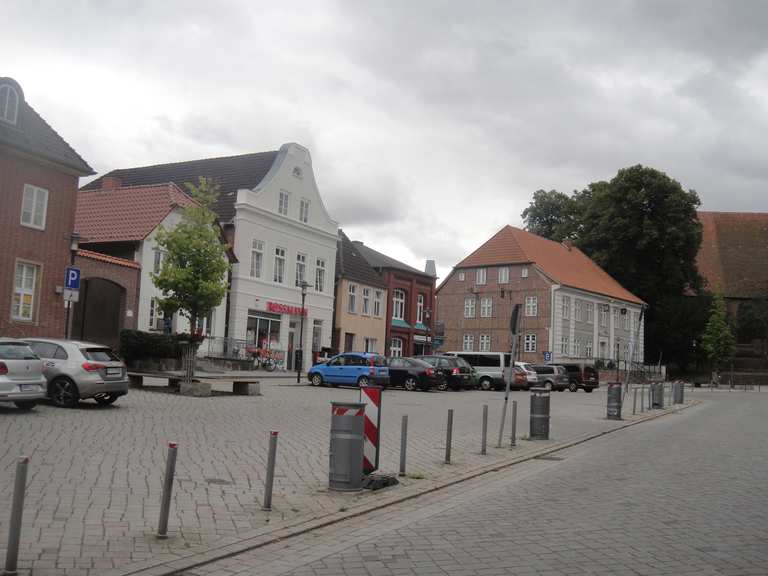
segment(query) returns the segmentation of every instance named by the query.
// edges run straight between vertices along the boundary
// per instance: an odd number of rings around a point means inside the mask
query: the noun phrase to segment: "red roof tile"
[[[87,243],[143,240],[168,214],[175,207],[188,207],[196,203],[173,183],[167,183],[148,186],[124,187],[115,189],[78,191],[75,229]]]
[[[88,250],[81,249],[77,252],[77,256],[130,268],[140,269],[141,267],[139,263],[134,261],[116,257]]]
[[[484,244],[463,260],[457,264],[455,268],[466,268],[530,263],[534,264],[555,281],[567,286],[639,304],[644,302],[623,287],[593,261],[576,247],[569,247],[508,225],[503,228]]]

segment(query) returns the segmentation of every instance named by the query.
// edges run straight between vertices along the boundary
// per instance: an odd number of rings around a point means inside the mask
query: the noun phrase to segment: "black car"
[[[597,369],[593,366],[584,364],[560,364],[567,370],[569,381],[568,387],[571,392],[576,392],[580,388],[589,393],[599,386],[599,378]]]
[[[467,389],[475,388],[475,384],[472,377],[472,367],[462,358],[452,356],[434,355],[429,356],[417,356],[415,358],[428,363],[442,375],[443,379],[442,386],[438,388],[443,390],[449,387],[454,390]]]
[[[438,389],[444,387],[442,376],[431,365],[424,361],[416,358],[396,357],[389,357],[387,361],[389,376],[388,386],[403,386],[407,391]]]

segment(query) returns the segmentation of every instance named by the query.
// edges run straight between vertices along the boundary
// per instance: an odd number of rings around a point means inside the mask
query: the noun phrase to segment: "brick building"
[[[578,249],[567,243],[560,244],[510,226],[506,226],[456,266],[437,290],[437,319],[445,325],[444,351],[508,351],[510,347],[509,323],[514,303],[522,306],[519,335],[518,359],[531,362],[543,362],[545,352],[552,352],[552,361],[613,359],[642,361],[644,337],[642,314],[643,301],[624,288]]]
[[[71,256],[70,248],[79,178],[93,173],[92,169],[26,101],[21,87],[11,78],[0,78],[0,247],[0,335],[16,337],[33,336],[65,336],[65,309],[61,294],[65,269],[69,265]]]

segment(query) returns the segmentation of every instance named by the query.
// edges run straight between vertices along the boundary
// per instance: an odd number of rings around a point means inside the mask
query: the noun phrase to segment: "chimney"
[[[436,277],[436,267],[435,260],[429,259],[427,261],[426,259],[425,269],[425,273],[433,277]]]
[[[101,185],[101,190],[113,190],[122,187],[122,180],[114,176],[106,176],[102,178]]]
[[[563,240],[562,244],[567,250],[571,251],[573,246],[573,244],[570,238],[565,238],[567,239]]]

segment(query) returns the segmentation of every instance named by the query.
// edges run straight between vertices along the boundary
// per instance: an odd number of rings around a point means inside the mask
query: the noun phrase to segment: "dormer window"
[[[17,125],[18,115],[19,96],[16,90],[9,84],[0,85],[0,120],[13,125]]]

